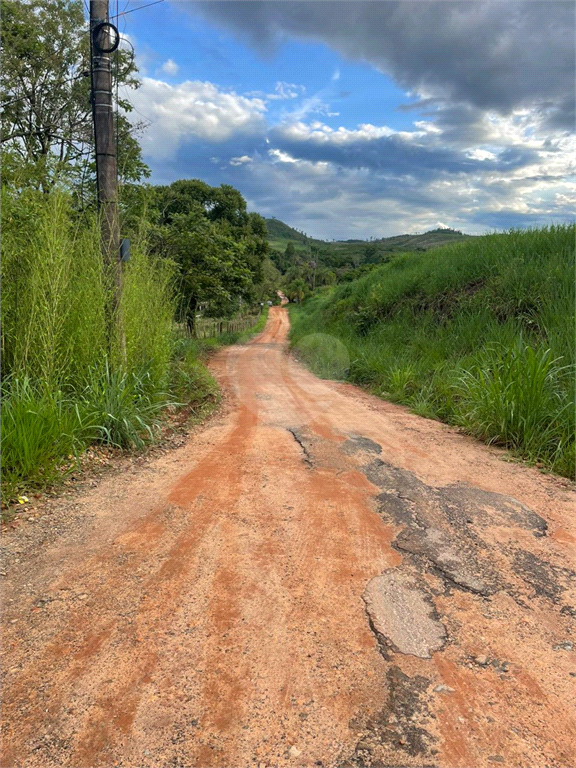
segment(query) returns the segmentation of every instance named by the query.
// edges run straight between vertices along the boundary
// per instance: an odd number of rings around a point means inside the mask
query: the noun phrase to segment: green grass
[[[401,253],[363,277],[311,298],[302,307],[291,306],[292,342],[301,348],[305,336],[319,332],[330,334],[344,344],[350,356],[348,379],[383,397],[410,406],[417,414],[457,424],[482,440],[511,449],[516,454],[565,476],[574,477],[574,247],[575,229],[573,225],[489,235],[422,253]],[[307,356],[310,366],[320,373],[329,369],[331,352],[328,346]]]
[[[183,379],[176,385],[174,378],[172,275],[169,264],[150,258],[143,243],[135,242],[130,262],[124,267],[121,309],[125,333],[125,357],[117,336],[109,337],[106,319],[107,303],[97,216],[76,213],[67,194],[56,190],[47,196],[29,189],[16,196],[2,189],[2,382],[3,410],[2,433],[2,503],[7,503],[23,491],[52,485],[68,470],[75,457],[93,442],[137,450],[156,437],[165,409],[181,401],[189,403],[206,388],[213,389],[199,363],[188,362],[190,391],[185,393]]]
[[[86,447],[90,439],[88,420],[79,403],[59,392],[51,393],[34,386],[28,378],[3,384],[2,414],[2,501],[13,499],[21,492],[31,487],[39,487],[52,484],[61,474],[63,466],[69,458],[75,456]]]
[[[218,387],[201,360],[209,350],[244,340],[263,329],[268,308],[250,330],[226,334],[216,339],[194,340],[177,338],[174,331],[173,266],[168,260],[152,258],[144,241],[134,240],[130,260],[123,268],[120,310],[125,343],[121,343],[118,325],[109,323],[109,292],[100,250],[100,227],[96,214],[78,214],[69,195],[58,189],[46,195],[28,188],[17,195],[2,188],[2,286],[1,322],[3,424],[1,501],[6,504],[28,490],[42,489],[59,481],[89,444],[100,443],[127,450],[140,450],[156,438],[168,412],[179,407],[198,420],[218,401]]]

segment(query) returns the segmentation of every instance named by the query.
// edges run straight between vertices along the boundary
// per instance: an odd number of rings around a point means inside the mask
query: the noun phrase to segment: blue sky
[[[168,0],[145,8],[145,2],[119,0],[119,28],[134,45],[143,86],[129,96],[135,107],[132,117],[149,124],[140,137],[145,159],[152,169],[152,183],[168,183],[178,178],[201,178],[211,184],[229,183],[240,189],[252,209],[323,238],[374,237],[425,230],[442,224],[474,233],[567,220],[574,216],[576,185],[574,175],[574,5],[570,2],[506,2],[506,15],[499,1],[428,2],[408,1],[203,2]]]

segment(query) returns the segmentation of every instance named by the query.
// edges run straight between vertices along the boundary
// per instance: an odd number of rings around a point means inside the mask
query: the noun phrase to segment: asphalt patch
[[[352,455],[361,452],[380,454],[382,451],[382,447],[374,441],[368,438],[360,436],[349,436],[351,437],[339,446],[341,451],[348,455]]]
[[[575,573],[567,569],[557,567],[528,551],[520,550],[514,556],[514,570],[527,584],[533,588],[536,596],[547,598],[557,604],[567,589],[574,588]]]
[[[416,502],[426,496],[426,490],[430,488],[421,481],[411,472],[392,465],[379,459],[376,459],[362,469],[363,472],[369,481],[384,491],[390,492],[399,497]]]
[[[392,569],[370,580],[363,594],[370,625],[376,636],[383,655],[388,656],[388,649],[398,653],[414,655],[420,658],[431,658],[433,652],[443,648],[447,638],[445,626],[438,620],[434,604],[428,592],[400,569]]]
[[[414,526],[419,525],[419,522],[413,504],[408,500],[400,497],[391,492],[387,491],[380,494],[376,497],[378,508],[378,513],[385,518],[390,518],[398,525]]]
[[[517,500],[511,497],[473,487],[463,483],[460,483],[434,489],[439,502],[450,520],[464,525],[468,520],[481,525],[512,525],[545,534],[547,530],[547,522],[538,514]]]
[[[480,565],[470,544],[466,541],[455,539],[444,531],[437,528],[430,527],[425,529],[404,529],[392,544],[395,548],[425,557],[434,567],[441,577],[447,579],[459,588],[485,596],[495,593],[499,588],[496,574],[486,565]]]
[[[420,675],[410,677],[397,666],[393,666],[387,671],[388,697],[386,706],[365,724],[365,733],[356,745],[353,755],[343,765],[360,767],[371,766],[382,768],[403,764],[383,757],[391,752],[397,754],[399,750],[413,757],[430,755],[430,746],[436,741],[426,728],[430,715],[426,693],[430,683],[429,679]],[[429,766],[432,764],[427,762],[421,766]]]

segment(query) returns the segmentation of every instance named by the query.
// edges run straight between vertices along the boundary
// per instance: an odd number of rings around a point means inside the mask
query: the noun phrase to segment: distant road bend
[[[287,354],[288,314],[284,307],[272,307],[265,331],[250,343],[221,350],[211,365],[226,394],[224,408],[182,446],[80,490],[74,498],[50,501],[41,519],[4,534],[2,766],[51,767],[362,766],[561,767],[574,765],[576,668],[574,662],[574,500],[568,482],[503,459],[503,453],[345,384],[318,380]]]

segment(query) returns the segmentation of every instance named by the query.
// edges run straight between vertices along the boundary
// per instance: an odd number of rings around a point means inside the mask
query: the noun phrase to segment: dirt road
[[[3,766],[157,766],[510,766],[573,766],[575,745],[574,700],[575,689],[574,500],[569,483],[502,459],[504,455],[448,428],[371,397],[348,385],[320,381],[286,355],[287,310],[273,307],[265,332],[248,345],[228,348],[217,355],[212,367],[228,395],[224,409],[181,447],[41,509],[41,518],[3,536]]]

